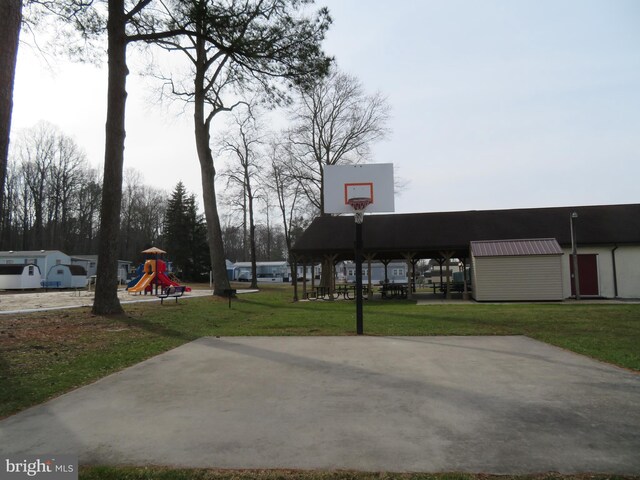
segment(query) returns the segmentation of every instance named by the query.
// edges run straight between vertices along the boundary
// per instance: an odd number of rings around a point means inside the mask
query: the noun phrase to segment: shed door
[[[580,294],[586,296],[599,296],[599,290],[598,275],[597,254],[578,254],[578,264],[579,278]],[[571,279],[574,274],[573,255],[569,255]],[[573,281],[571,281],[571,295],[575,297],[575,286]]]

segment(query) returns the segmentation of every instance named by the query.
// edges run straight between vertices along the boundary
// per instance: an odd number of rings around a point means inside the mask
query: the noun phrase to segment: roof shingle
[[[517,239],[515,240],[477,241],[470,242],[472,254],[476,257],[515,256],[546,255],[560,255],[563,253],[561,247],[555,239]]]
[[[363,225],[364,253],[377,253],[377,259],[388,258],[400,258],[404,252],[411,253],[420,258],[437,258],[441,251],[455,252],[454,256],[468,254],[470,241],[534,238],[555,238],[559,244],[567,246],[571,244],[570,227],[570,214],[577,211],[576,234],[578,245],[627,244],[640,244],[640,204],[589,206],[497,210],[379,215],[366,215]],[[320,258],[325,254],[336,254],[341,258],[353,258],[354,240],[354,219],[350,216],[326,216],[316,218],[294,245],[293,253],[306,258]]]

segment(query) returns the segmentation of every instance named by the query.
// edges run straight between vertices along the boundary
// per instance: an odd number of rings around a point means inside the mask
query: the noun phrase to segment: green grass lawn
[[[11,414],[202,336],[280,335],[355,335],[355,304],[349,301],[291,302],[291,289],[285,286],[267,286],[260,293],[242,295],[229,306],[226,300],[210,297],[183,299],[178,302],[133,304],[125,306],[126,315],[105,317],[95,316],[86,309],[27,314],[16,317],[0,316],[0,419]],[[365,301],[364,314],[365,335],[525,335],[581,354],[640,372],[640,305],[634,304],[491,304],[443,304],[417,305],[411,301],[377,301]],[[243,479],[247,478],[316,480],[321,479],[397,479],[470,480],[495,478],[490,476],[458,474],[414,475],[344,472],[327,472],[179,470],[142,467],[82,467],[80,477],[84,479]],[[599,479],[624,477],[548,476],[499,478],[540,479]]]
[[[0,418],[92,381],[118,370],[202,336],[281,335],[353,335],[355,331],[355,307],[352,301],[291,302],[291,288],[268,286],[259,293],[240,295],[229,308],[226,300],[211,297],[184,299],[178,302],[133,304],[125,306],[126,316],[95,317],[86,309],[61,311],[12,317],[0,316]],[[365,301],[364,314],[365,335],[524,335],[613,364],[640,372],[640,305],[634,304],[453,304],[418,305],[410,301],[377,301]]]
[[[518,476],[456,473],[423,474],[413,473],[361,472],[338,471],[334,472],[327,472],[291,471],[287,470],[279,471],[235,471],[196,469],[177,469],[137,467],[85,467],[80,469],[80,478],[84,480],[255,480],[404,480],[629,480],[639,477],[625,476],[597,475],[565,475],[557,474],[523,475]]]

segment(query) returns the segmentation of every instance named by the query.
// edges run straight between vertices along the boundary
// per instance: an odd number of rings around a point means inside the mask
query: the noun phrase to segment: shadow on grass
[[[181,340],[184,342],[189,342],[194,340],[200,336],[196,334],[191,334],[172,328],[170,328],[163,324],[158,322],[140,318],[136,318],[126,314],[120,314],[122,315],[104,316],[101,317],[110,320],[115,320],[132,328],[136,328],[155,335],[165,337]]]

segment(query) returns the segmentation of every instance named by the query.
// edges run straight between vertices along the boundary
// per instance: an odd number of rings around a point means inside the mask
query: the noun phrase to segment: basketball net
[[[364,217],[364,212],[368,205],[371,203],[371,199],[366,197],[360,198],[352,198],[348,200],[349,205],[353,208],[355,216],[354,216],[356,224],[362,224]]]

